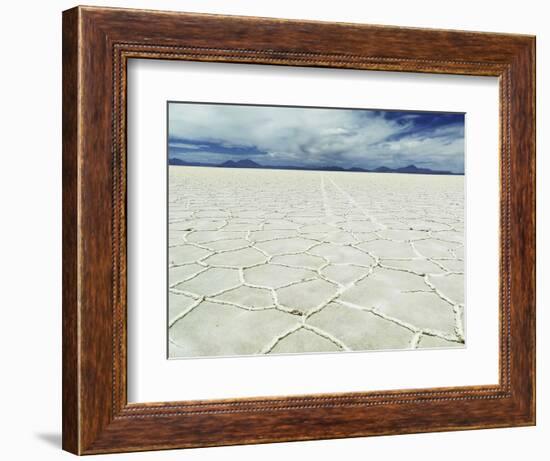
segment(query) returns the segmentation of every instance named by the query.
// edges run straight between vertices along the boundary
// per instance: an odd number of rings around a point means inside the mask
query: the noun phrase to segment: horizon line
[[[408,174],[448,175],[460,175],[464,176],[466,172],[455,172],[448,170],[437,170],[426,167],[418,167],[412,163],[407,165],[396,167],[389,167],[382,165],[373,168],[353,167],[347,168],[335,165],[324,165],[316,167],[311,166],[289,165],[268,165],[260,164],[248,158],[235,161],[231,159],[221,163],[214,163],[193,161],[189,162],[178,157],[168,157],[168,166],[175,166],[206,167],[220,168],[243,169],[256,169],[290,170],[313,171],[351,172],[356,173],[385,173]],[[253,166],[242,166],[242,162],[251,162],[247,165],[253,164]],[[402,171],[408,168],[413,168],[419,171]],[[182,163],[178,164],[171,163],[174,160]]]

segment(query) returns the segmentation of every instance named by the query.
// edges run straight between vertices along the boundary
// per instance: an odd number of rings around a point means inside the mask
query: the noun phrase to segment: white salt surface
[[[186,357],[425,348],[464,347],[464,176],[210,168],[169,166],[169,354],[171,358]]]

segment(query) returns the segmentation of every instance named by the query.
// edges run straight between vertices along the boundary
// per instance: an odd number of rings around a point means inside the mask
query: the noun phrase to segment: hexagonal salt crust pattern
[[[169,354],[171,358],[186,357],[431,348],[464,347],[464,176],[233,169],[169,166]]]

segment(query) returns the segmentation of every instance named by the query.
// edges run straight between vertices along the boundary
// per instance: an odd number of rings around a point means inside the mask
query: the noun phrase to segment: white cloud
[[[200,149],[208,146],[204,145],[178,142],[171,142],[169,146],[184,149],[189,149],[193,150]]]
[[[419,116],[415,114],[403,114],[399,121],[386,118],[379,113],[372,111],[321,109],[310,109],[279,107],[218,105],[214,104],[185,104],[170,104],[169,121],[170,137],[190,141],[213,143],[226,147],[254,148],[266,153],[262,158],[280,162],[308,164],[329,164],[374,167],[382,164],[392,167],[413,163],[434,168],[452,168],[456,171],[463,171],[463,127],[454,125],[443,126],[423,135],[414,131],[415,121]]]

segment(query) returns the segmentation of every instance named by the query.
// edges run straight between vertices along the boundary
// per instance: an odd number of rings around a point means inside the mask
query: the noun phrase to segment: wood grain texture
[[[63,107],[62,128],[62,234],[62,328],[63,332],[62,343],[62,387],[63,417],[62,426],[63,448],[72,452],[79,452],[79,434],[80,429],[78,405],[79,389],[78,372],[79,368],[78,353],[78,235],[78,147],[77,143],[78,133],[78,10],[71,10],[63,16],[62,75],[62,103]]]
[[[236,444],[529,425],[535,422],[535,126],[534,37],[526,36],[268,19],[85,7],[64,11],[63,27],[63,449],[82,454]],[[501,239],[500,282],[500,381],[498,385],[400,391],[140,404],[128,404],[126,391],[126,62],[133,58],[209,61],[497,76],[500,80]]]

